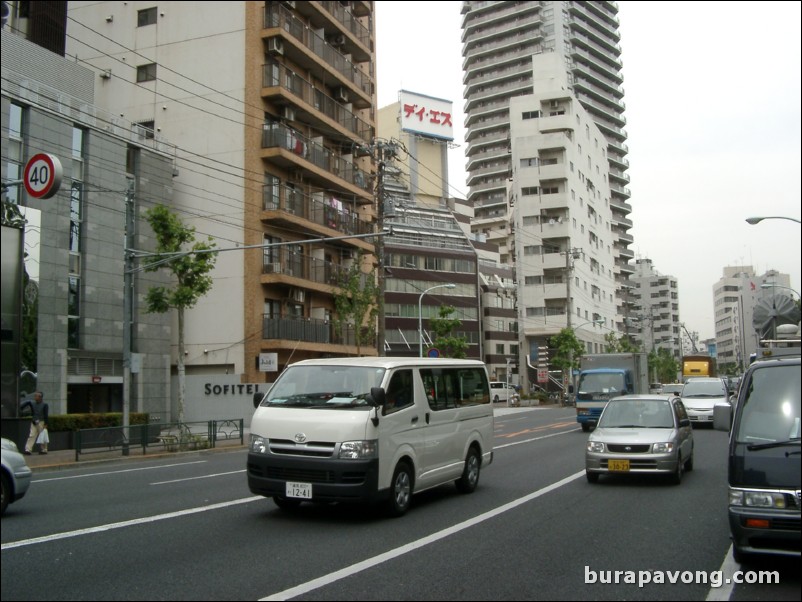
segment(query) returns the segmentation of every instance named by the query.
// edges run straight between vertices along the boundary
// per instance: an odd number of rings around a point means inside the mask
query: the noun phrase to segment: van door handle
[[[426,413],[425,414],[426,424],[428,425],[430,422],[430,413],[428,412]]]
[[[412,418],[411,421],[412,424],[416,424],[417,423],[419,418],[416,416]]]

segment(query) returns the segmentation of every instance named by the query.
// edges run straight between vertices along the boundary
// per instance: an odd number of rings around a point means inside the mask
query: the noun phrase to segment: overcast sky
[[[800,70],[800,2],[729,3],[711,2],[651,2],[619,1],[619,11],[630,168],[629,168],[635,258],[649,258],[658,272],[678,278],[681,320],[702,339],[714,337],[713,287],[726,266],[752,265],[759,275],[772,268],[791,276],[791,288],[800,291],[800,224],[783,219],[748,225],[744,219],[753,216],[785,216],[800,220]],[[466,197],[460,2],[376,2],[376,12],[379,107],[394,103],[401,88],[453,101],[456,149],[449,152],[450,187],[453,195]]]

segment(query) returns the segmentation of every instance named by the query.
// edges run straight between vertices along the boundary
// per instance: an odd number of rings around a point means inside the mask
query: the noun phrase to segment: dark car
[[[795,357],[780,357],[759,360],[752,364],[742,378],[738,399],[734,406],[722,405],[716,407],[714,427],[721,430],[731,430],[728,454],[728,513],[734,560],[742,563],[755,554],[800,556],[801,545],[800,526],[800,407],[801,369],[799,351]]]
[[[693,469],[694,440],[691,425],[681,400],[675,396],[651,395],[628,395],[613,398],[607,404],[600,417],[595,430],[589,436],[586,449],[586,474],[588,482],[595,483],[602,474],[667,474],[675,484],[679,484],[684,471]]]

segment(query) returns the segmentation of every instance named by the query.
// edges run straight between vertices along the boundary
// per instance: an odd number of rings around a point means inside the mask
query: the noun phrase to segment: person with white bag
[[[25,446],[24,455],[31,455],[35,444],[40,444],[40,454],[48,454],[47,448],[49,441],[49,437],[47,433],[47,425],[49,409],[48,404],[43,401],[43,395],[41,391],[36,391],[34,395],[34,401],[28,400],[24,401],[20,406],[21,410],[30,405],[32,420],[28,438]]]

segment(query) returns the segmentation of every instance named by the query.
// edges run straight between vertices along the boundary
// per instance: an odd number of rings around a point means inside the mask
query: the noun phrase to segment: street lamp
[[[422,319],[422,300],[424,296],[430,291],[440,288],[447,288],[452,289],[456,287],[456,285],[452,283],[442,284],[433,286],[425,290],[420,294],[419,299],[419,357],[423,358],[423,342]]]
[[[754,225],[765,219],[783,219],[791,221],[798,223],[802,223],[799,219],[783,216],[761,216],[759,217],[754,217],[746,218],[745,221],[751,225]]]

